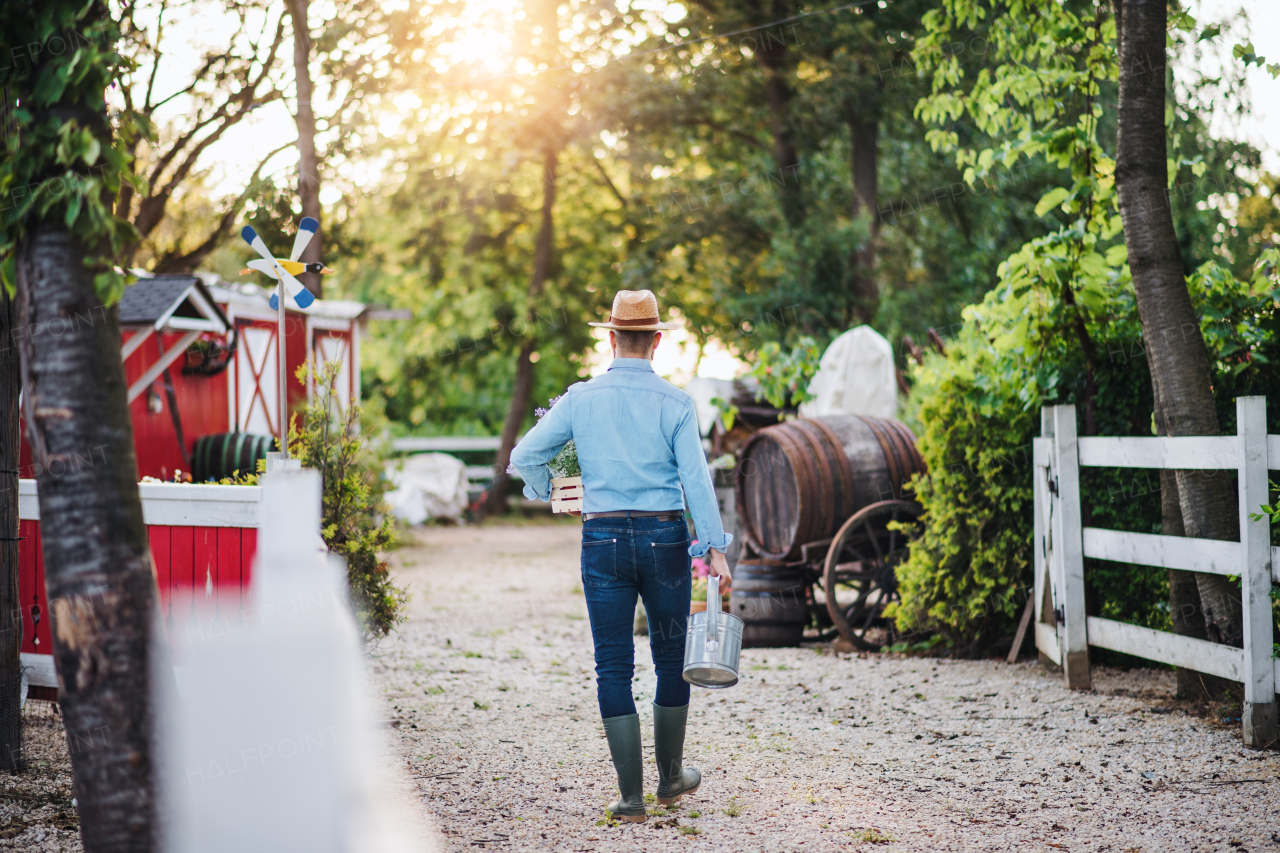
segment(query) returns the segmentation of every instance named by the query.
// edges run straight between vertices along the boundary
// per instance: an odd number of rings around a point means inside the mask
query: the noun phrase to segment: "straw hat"
[[[653,293],[648,289],[638,291],[624,290],[617,292],[614,299],[610,316],[607,322],[590,322],[590,326],[625,331],[654,331],[680,328],[681,324],[677,322],[660,322],[657,300]]]

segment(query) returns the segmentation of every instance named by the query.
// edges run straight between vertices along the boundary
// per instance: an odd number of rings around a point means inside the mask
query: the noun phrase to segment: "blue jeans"
[[[643,599],[649,626],[651,650],[657,677],[656,705],[679,708],[689,703],[690,687],[682,678],[686,631],[691,595],[691,563],[688,528],[684,520],[666,521],[654,517],[593,519],[583,523],[581,574],[594,642],[599,708],[603,719],[637,713],[631,690],[634,668],[633,624],[637,594]]]

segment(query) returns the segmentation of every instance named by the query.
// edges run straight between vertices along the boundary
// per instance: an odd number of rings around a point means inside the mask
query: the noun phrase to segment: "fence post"
[[[1034,511],[1035,509],[1033,560],[1036,603],[1035,622],[1035,638],[1041,664],[1056,662],[1061,659],[1059,638],[1053,603],[1057,582],[1057,557],[1053,547],[1052,521],[1056,514],[1047,484],[1057,468],[1053,453],[1054,428],[1051,407],[1041,407],[1040,447],[1048,446],[1041,458],[1041,464],[1033,464]],[[1042,631],[1038,628],[1042,624],[1053,627],[1053,644],[1052,655],[1041,646]]]
[[[1268,501],[1268,468],[1266,406],[1265,396],[1237,397],[1237,412],[1239,451],[1239,509],[1242,563],[1240,572],[1243,598],[1244,700],[1242,711],[1243,740],[1247,746],[1261,748],[1274,745],[1278,738],[1273,649],[1272,611],[1270,596],[1272,583],[1269,518],[1258,509]],[[1259,514],[1258,520],[1251,520],[1251,514]]]
[[[1074,405],[1053,406],[1055,469],[1053,473],[1058,497],[1058,505],[1053,534],[1055,552],[1059,561],[1059,578],[1062,585],[1059,597],[1060,606],[1063,612],[1060,632],[1062,662],[1066,684],[1073,689],[1092,689],[1086,630],[1085,596],[1076,414]]]

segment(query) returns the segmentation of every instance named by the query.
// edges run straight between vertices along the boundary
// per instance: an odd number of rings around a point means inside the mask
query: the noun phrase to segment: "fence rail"
[[[1270,594],[1273,581],[1280,583],[1280,548],[1271,548],[1268,517],[1249,518],[1268,502],[1268,470],[1280,470],[1280,436],[1267,434],[1265,397],[1237,398],[1237,436],[1187,437],[1077,437],[1075,406],[1046,407],[1042,410],[1041,435],[1033,444],[1034,484],[1035,643],[1040,652],[1062,667],[1069,687],[1091,688],[1088,646],[1101,647],[1244,683],[1242,722],[1245,743],[1257,747],[1273,745],[1278,741],[1276,691],[1280,681],[1280,662],[1273,657],[1273,620]],[[1238,471],[1240,542],[1234,542],[1125,532],[1082,526],[1078,469],[1082,466]],[[1085,557],[1241,578],[1243,613],[1243,649],[1087,615],[1085,608],[1084,561]]]

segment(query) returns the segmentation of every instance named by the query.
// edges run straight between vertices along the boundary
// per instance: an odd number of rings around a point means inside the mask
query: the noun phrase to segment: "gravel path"
[[[1236,725],[1222,727],[1174,708],[1169,672],[1095,670],[1095,692],[1074,694],[1039,666],[887,656],[838,656],[814,647],[743,651],[741,684],[725,692],[694,691],[686,760],[703,770],[704,787],[669,812],[656,807],[646,825],[602,826],[603,806],[617,793],[595,702],[590,634],[580,587],[576,523],[427,529],[395,557],[400,577],[412,585],[411,618],[398,642],[381,653],[374,667],[399,734],[399,749],[450,850],[747,850],[1280,851],[1280,754],[1244,750]],[[645,638],[638,638],[636,695],[649,750],[654,679]],[[656,786],[656,769],[648,765],[645,788]]]

